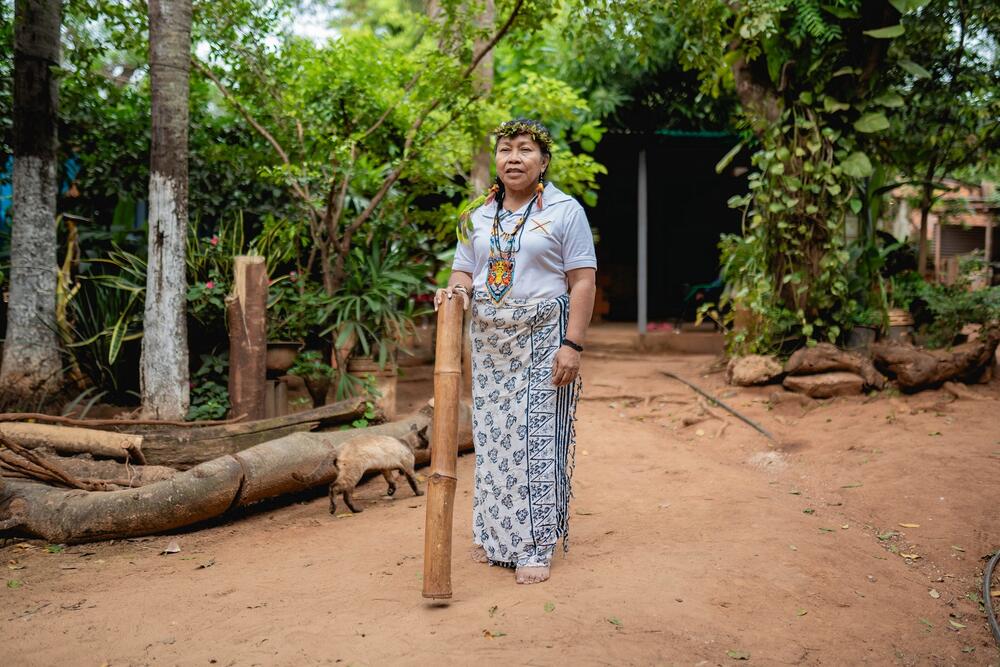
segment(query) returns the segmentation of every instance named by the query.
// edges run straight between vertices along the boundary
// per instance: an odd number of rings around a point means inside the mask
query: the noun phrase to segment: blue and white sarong
[[[502,305],[492,304],[485,292],[476,292],[473,300],[471,323],[473,370],[473,430],[476,459],[473,507],[473,541],[484,548],[492,564],[511,567],[549,564],[560,537],[567,550],[568,512],[575,445],[575,412],[582,384],[579,378],[559,389],[552,385],[552,366],[568,323],[569,297],[565,294],[557,298],[532,300],[507,298]]]

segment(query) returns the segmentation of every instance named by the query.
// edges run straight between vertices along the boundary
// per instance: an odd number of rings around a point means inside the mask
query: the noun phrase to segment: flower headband
[[[513,137],[521,135],[528,135],[533,140],[540,145],[544,153],[550,155],[553,142],[552,136],[547,128],[538,121],[523,118],[510,120],[503,123],[493,130],[493,134],[498,142],[501,137]]]

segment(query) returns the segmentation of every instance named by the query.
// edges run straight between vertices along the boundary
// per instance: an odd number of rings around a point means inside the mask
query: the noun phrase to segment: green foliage
[[[267,309],[267,327],[268,339],[272,341],[303,341],[319,337],[321,330],[326,326],[328,314],[332,306],[332,299],[318,282],[305,279],[294,271],[286,275],[272,280],[269,289]]]
[[[324,358],[321,352],[317,350],[307,350],[298,354],[295,362],[292,367],[288,370],[289,374],[308,379],[331,377],[334,369],[324,361]]]
[[[213,353],[200,355],[200,365],[193,375],[191,383],[190,396],[190,408],[187,416],[187,420],[215,420],[225,418],[230,406],[228,391],[228,351],[224,351],[218,354]]]
[[[340,291],[331,301],[329,311],[334,321],[325,332],[336,332],[335,348],[342,349],[353,342],[353,355],[375,358],[383,368],[389,360],[394,360],[397,347],[402,339],[413,332],[415,312],[413,296],[424,290],[423,278],[429,268],[425,265],[414,264],[403,248],[391,243],[384,251],[376,245],[368,253],[356,247],[351,254],[347,280]]]

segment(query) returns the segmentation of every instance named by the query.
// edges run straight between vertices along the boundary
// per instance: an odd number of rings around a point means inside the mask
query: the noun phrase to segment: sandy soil
[[[806,408],[794,403],[769,404],[774,387],[738,391],[725,386],[708,357],[648,357],[589,354],[585,362],[585,398],[579,409],[577,462],[569,555],[554,562],[552,581],[534,587],[515,586],[512,572],[467,561],[472,457],[462,456],[455,530],[454,599],[449,606],[428,606],[421,597],[424,498],[413,498],[406,486],[390,501],[379,478],[358,489],[365,512],[345,519],[329,516],[325,496],[314,494],[240,515],[225,523],[167,536],[58,548],[35,542],[0,544],[8,584],[0,593],[0,627],[5,665],[138,665],[473,664],[664,664],[737,665],[744,655],[753,664],[1000,665],[1000,658],[977,601],[984,555],[1000,547],[997,481],[1000,464],[1000,384],[973,388],[988,400],[950,401],[944,392],[832,400]],[[726,415],[683,427],[702,410],[694,393],[659,371],[673,371],[703,385],[777,434],[779,447]],[[401,399],[416,405],[430,385],[404,383]],[[181,544],[180,554],[159,555],[171,539]]]

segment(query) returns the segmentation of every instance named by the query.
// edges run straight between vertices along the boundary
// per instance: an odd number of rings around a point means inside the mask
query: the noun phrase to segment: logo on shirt
[[[551,235],[548,227],[552,222],[552,220],[543,220],[536,218],[530,220],[531,224],[528,231],[543,233],[547,235]]]

